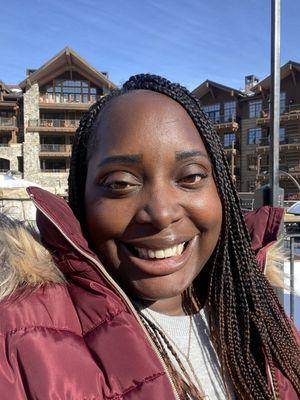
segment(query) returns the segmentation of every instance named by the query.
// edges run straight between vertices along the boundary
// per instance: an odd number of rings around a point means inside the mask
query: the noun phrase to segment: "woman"
[[[76,135],[73,148],[69,181],[69,206],[62,200],[40,189],[32,187],[29,191],[38,209],[37,222],[44,244],[51,253],[55,266],[41,248],[28,237],[13,242],[12,235],[23,235],[23,231],[6,229],[7,240],[17,256],[6,262],[7,270],[14,263],[14,274],[7,275],[6,298],[1,304],[1,358],[0,386],[3,399],[168,399],[297,399],[300,393],[299,372],[299,349],[289,321],[284,314],[272,289],[258,266],[220,142],[197,100],[185,89],[158,76],[140,75],[131,78],[123,87],[96,103],[82,120]],[[31,261],[26,264],[24,253],[31,255]],[[25,264],[20,270],[17,255]],[[47,259],[47,268],[43,267],[43,258]],[[36,290],[21,289],[26,285]]]

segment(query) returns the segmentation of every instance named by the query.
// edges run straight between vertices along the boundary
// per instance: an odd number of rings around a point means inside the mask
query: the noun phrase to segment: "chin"
[[[147,301],[154,301],[174,298],[181,295],[191,284],[193,280],[184,280],[184,281],[175,279],[169,275],[167,276],[163,276],[132,282],[128,286],[130,294],[135,297]]]

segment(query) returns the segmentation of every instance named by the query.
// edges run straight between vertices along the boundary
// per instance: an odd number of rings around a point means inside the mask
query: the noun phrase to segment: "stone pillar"
[[[29,89],[27,89],[23,96],[24,102],[24,142],[23,146],[24,168],[24,179],[30,180],[38,182],[39,178],[40,169],[39,154],[40,145],[39,132],[34,132],[30,131],[29,120],[39,120],[39,87],[37,83],[32,85]]]

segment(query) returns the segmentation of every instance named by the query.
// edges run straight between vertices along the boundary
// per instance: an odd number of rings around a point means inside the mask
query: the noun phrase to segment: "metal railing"
[[[281,116],[285,114],[290,114],[288,113],[295,114],[300,113],[300,104],[289,104],[291,105],[281,106],[280,108],[280,112]],[[268,108],[262,108],[260,111],[259,115],[256,116],[256,118],[261,119],[261,118],[265,119],[269,119],[270,117],[270,109]]]
[[[16,121],[14,117],[0,117],[0,125],[3,126],[16,126]]]
[[[43,152],[71,152],[71,145],[61,144],[40,144],[40,151]]]
[[[41,172],[44,173],[44,172],[49,173],[65,173],[69,172],[69,169],[65,168],[49,168],[45,169],[41,169]]]
[[[31,127],[56,128],[70,128],[77,129],[79,125],[79,120],[58,119],[36,119],[34,120],[29,120],[28,122],[28,126]]]
[[[209,111],[207,114],[210,120],[215,124],[229,123],[236,122],[236,113],[231,114],[227,115],[223,115],[219,114],[213,115],[212,113],[210,116]]]
[[[300,137],[294,136],[286,136],[284,139],[280,140],[280,145],[289,144],[300,144]],[[270,145],[270,141],[269,137],[265,137],[261,138],[258,144],[258,146],[268,146]]]

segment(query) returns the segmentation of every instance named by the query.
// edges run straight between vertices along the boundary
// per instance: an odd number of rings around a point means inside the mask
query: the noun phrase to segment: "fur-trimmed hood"
[[[12,295],[18,289],[37,288],[46,283],[65,283],[65,277],[55,264],[50,254],[41,243],[38,235],[32,227],[28,227],[24,223],[13,220],[2,214],[0,214],[0,221],[0,301]]]
[[[66,282],[65,274],[69,274],[67,259],[71,252],[73,258],[76,251],[70,247],[60,235],[52,225],[45,223],[43,215],[38,212],[38,224],[42,234],[46,239],[47,250],[41,242],[39,237],[35,230],[21,222],[10,219],[4,215],[0,215],[0,301],[5,298],[15,293],[18,288],[36,288],[48,283],[62,283]],[[282,225],[283,210],[264,207],[260,210],[246,214],[246,222],[249,229],[253,247],[259,262],[271,284],[277,287],[283,287],[283,274],[277,265],[283,254],[276,242]],[[75,218],[67,204],[53,195],[47,193],[48,198],[50,195],[49,203],[56,201],[60,204],[55,208],[61,214],[57,217],[60,221],[64,219],[68,221],[66,236],[71,235],[76,244],[92,254],[81,232],[79,223]],[[39,189],[30,189],[34,194],[36,201],[40,201],[39,194],[44,195],[43,190]],[[81,276],[92,273],[92,271],[80,271]]]

